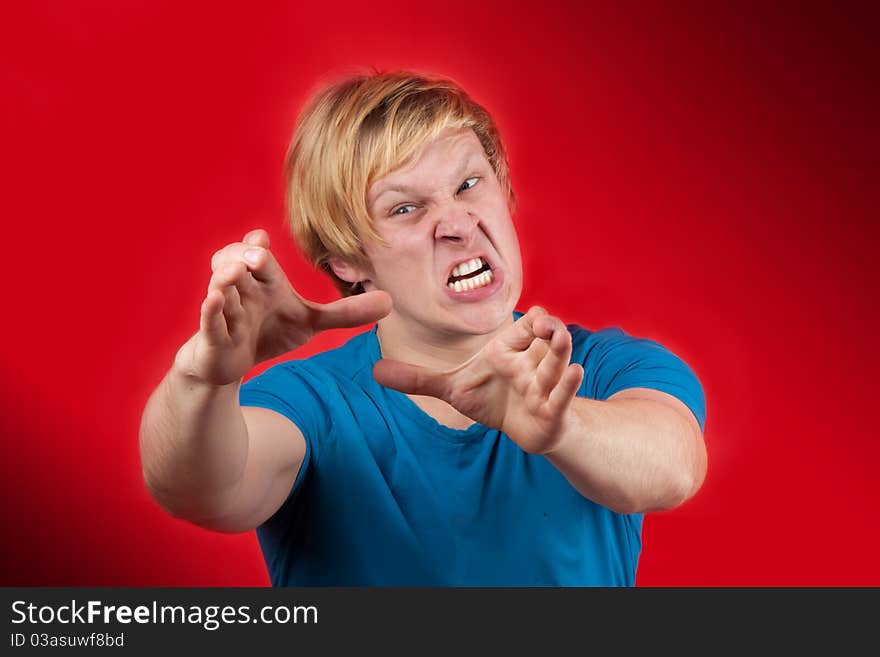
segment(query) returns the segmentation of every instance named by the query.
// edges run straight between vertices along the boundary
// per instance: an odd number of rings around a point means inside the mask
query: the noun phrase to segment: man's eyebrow
[[[381,197],[390,192],[396,192],[405,195],[409,192],[409,188],[405,186],[393,185],[389,186],[381,186],[378,193],[369,195],[367,201],[367,210],[377,210]]]
[[[399,185],[394,184],[390,185],[380,185],[377,193],[373,195],[371,204],[376,204],[381,196],[388,192],[396,192],[406,194],[413,192],[415,188],[405,185]],[[460,178],[468,169],[472,167],[479,158],[478,154],[471,154],[465,159],[463,164],[458,168],[454,174],[454,178]]]
[[[389,186],[380,186],[379,191],[374,197],[374,201],[383,195],[388,192],[393,192],[408,193],[413,189],[404,185],[391,185]]]

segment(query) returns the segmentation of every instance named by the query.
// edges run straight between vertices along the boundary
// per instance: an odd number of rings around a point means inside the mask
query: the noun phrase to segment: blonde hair
[[[406,162],[420,147],[436,138],[445,128],[472,129],[481,143],[512,210],[515,199],[509,180],[507,158],[499,132],[489,113],[452,80],[403,71],[383,73],[376,71],[335,82],[319,90],[306,105],[297,122],[285,161],[285,179],[288,224],[294,239],[310,262],[327,273],[343,296],[364,292],[360,283],[350,284],[336,277],[329,265],[330,256],[336,256],[358,266],[369,265],[362,243],[365,237],[383,243],[373,228],[367,207],[367,193],[371,185]]]

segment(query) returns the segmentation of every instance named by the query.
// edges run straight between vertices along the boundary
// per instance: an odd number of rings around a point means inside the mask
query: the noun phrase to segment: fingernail
[[[260,249],[249,249],[244,252],[243,256],[246,261],[250,264],[254,265],[258,264],[259,259],[261,251]]]

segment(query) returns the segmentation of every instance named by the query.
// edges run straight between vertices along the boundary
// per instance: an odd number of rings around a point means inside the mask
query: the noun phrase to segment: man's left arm
[[[648,382],[642,377],[610,375],[619,390],[603,401],[577,396],[585,371],[580,363],[570,363],[573,339],[563,324],[540,307],[534,307],[511,326],[490,341],[478,354],[457,368],[443,372],[385,359],[378,360],[372,372],[379,383],[406,393],[428,395],[442,399],[465,416],[501,431],[527,453],[544,455],[582,495],[619,513],[633,513],[674,508],[693,495],[703,482],[706,469],[706,453],[699,422],[686,404],[670,394],[651,388],[624,384],[628,381]],[[603,360],[610,372],[626,372],[631,353],[622,361],[606,353]],[[655,373],[663,370],[653,363],[647,369]]]
[[[619,513],[634,513],[672,509],[693,496],[701,486],[706,474],[707,458],[703,436],[696,418],[686,405],[670,394],[647,388],[631,388],[617,392],[604,401],[576,397],[566,411],[558,444],[544,455],[582,495]]]

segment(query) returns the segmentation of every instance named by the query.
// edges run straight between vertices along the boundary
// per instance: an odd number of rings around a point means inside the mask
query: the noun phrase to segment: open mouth
[[[478,257],[462,263],[453,268],[447,283],[447,286],[455,292],[462,292],[476,289],[487,285],[491,283],[494,277],[491,267],[487,261],[482,257]]]

